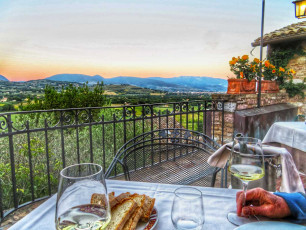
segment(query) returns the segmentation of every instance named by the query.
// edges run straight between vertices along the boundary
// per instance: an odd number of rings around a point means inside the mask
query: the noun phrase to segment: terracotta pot
[[[249,81],[246,79],[228,79],[228,87],[227,94],[255,94],[256,85],[256,81],[255,80]]]
[[[264,93],[275,93],[279,92],[279,86],[276,81],[264,80],[262,80],[261,83],[261,92]]]

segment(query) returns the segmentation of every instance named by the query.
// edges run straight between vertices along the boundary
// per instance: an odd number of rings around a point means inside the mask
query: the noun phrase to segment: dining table
[[[275,122],[269,129],[262,142],[263,143],[276,144],[276,146],[283,147],[287,149],[292,156],[298,170],[305,174],[306,172],[306,122]]]
[[[176,185],[128,181],[112,180],[106,180],[108,193],[114,191],[116,195],[126,192],[142,194],[155,198],[155,207],[157,211],[157,223],[154,230],[170,230],[174,229],[171,219],[171,210],[174,197],[174,190],[183,186],[181,185]],[[233,189],[191,186],[200,190],[202,193],[204,203],[205,221],[203,229],[226,230],[232,230],[236,228],[236,226],[230,223],[227,219],[228,212],[236,210],[236,192],[239,190]],[[10,230],[55,230],[56,193],[55,194],[34,210],[10,228]]]

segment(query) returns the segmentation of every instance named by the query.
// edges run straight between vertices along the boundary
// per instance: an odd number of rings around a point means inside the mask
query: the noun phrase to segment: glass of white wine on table
[[[261,179],[265,175],[264,166],[264,158],[261,141],[257,138],[245,137],[236,137],[234,140],[229,161],[228,169],[231,174],[236,177],[242,181],[244,194],[244,198],[243,207],[246,202],[246,194],[248,183],[252,181]],[[232,223],[238,226],[244,224],[256,221],[258,221],[257,217],[241,217],[236,214],[236,212],[229,212],[228,215],[228,220]]]
[[[60,178],[57,197],[55,220],[57,230],[88,230],[105,229],[111,218],[109,200],[102,166],[90,163],[86,163],[84,164],[79,164],[70,166],[63,169],[60,173]],[[99,203],[94,201],[95,197],[99,199]]]

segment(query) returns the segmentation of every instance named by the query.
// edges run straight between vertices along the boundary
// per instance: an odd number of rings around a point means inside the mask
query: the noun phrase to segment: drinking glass
[[[191,229],[198,230],[202,229],[204,222],[204,207],[203,202],[202,195],[201,191],[195,188],[187,187],[182,187],[175,190],[175,196],[173,202],[171,213],[171,217],[173,225],[174,225],[175,229],[180,230],[184,230]]]
[[[103,229],[107,226],[111,219],[109,202],[107,192],[102,166],[96,164],[87,163],[81,164],[73,165],[63,169],[60,173],[60,178],[57,197],[55,221],[57,230],[76,230],[83,229],[90,230]],[[100,202],[95,204],[91,203],[91,199],[94,192],[96,196],[100,196]]]
[[[245,206],[247,186],[250,181],[261,179],[265,175],[264,166],[264,159],[261,141],[257,138],[245,137],[236,137],[234,140],[229,161],[228,169],[231,174],[241,180],[243,185],[243,191],[244,197],[243,206]],[[247,223],[257,221],[257,218],[251,218],[241,217],[237,216],[236,212],[230,212],[228,215],[228,220],[232,223],[238,226]]]

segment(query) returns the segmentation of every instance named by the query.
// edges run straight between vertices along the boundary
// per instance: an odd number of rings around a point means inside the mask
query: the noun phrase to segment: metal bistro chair
[[[206,159],[220,146],[215,141],[200,132],[183,129],[168,128],[168,129],[156,130],[142,134],[132,139],[122,146],[111,163],[106,173],[106,178],[121,179],[136,181],[186,185],[209,186],[214,186],[216,174],[221,169],[209,166]]]

